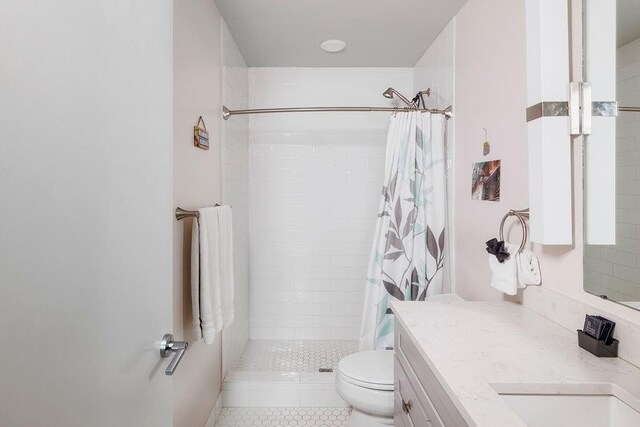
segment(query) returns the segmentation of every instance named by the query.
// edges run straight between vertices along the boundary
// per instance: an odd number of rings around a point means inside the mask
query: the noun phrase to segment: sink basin
[[[547,427],[551,426],[576,427],[635,427],[640,426],[640,412],[632,406],[638,407],[638,402],[631,396],[623,390],[611,384],[586,386],[582,389],[578,386],[568,387],[564,390],[560,387],[555,387],[554,393],[544,392],[544,387],[538,384],[532,387],[521,387],[524,392],[518,392],[518,388],[513,385],[506,387],[494,387],[501,397],[529,427]]]

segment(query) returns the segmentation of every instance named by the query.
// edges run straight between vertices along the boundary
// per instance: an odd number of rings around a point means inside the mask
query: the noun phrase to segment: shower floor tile
[[[267,426],[271,427],[290,426],[312,427],[319,426],[342,427],[347,427],[349,422],[349,416],[350,410],[346,408],[223,408],[219,416],[216,425],[220,427],[237,426],[241,426],[245,427],[250,426]]]
[[[288,372],[319,372],[320,368],[337,370],[337,364],[341,358],[358,351],[358,341],[344,340],[250,340],[234,371]]]

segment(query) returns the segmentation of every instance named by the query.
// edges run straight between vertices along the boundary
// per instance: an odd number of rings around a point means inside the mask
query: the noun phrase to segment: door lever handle
[[[171,334],[165,334],[160,344],[160,355],[162,358],[166,358],[170,357],[171,353],[175,353],[165,371],[165,375],[172,375],[181,361],[188,347],[188,342],[182,341],[174,341],[174,336]]]

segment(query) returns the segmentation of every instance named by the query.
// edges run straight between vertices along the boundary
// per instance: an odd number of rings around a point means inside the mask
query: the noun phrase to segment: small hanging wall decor
[[[483,155],[486,156],[490,153],[490,146],[487,135],[487,129],[483,127],[484,131],[485,141],[483,145]]]
[[[204,122],[202,116],[200,116],[196,126],[194,126],[194,145],[199,148],[206,150],[210,149],[209,148],[209,135]]]

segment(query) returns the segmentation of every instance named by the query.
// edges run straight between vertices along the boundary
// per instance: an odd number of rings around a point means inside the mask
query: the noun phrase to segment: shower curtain
[[[394,318],[389,308],[391,300],[422,301],[429,295],[442,293],[444,269],[448,255],[446,232],[446,220],[445,137],[444,115],[414,111],[396,113],[391,117],[387,141],[385,175],[372,250],[370,258],[365,289],[365,298],[360,337],[360,351],[393,347],[393,330]]]

